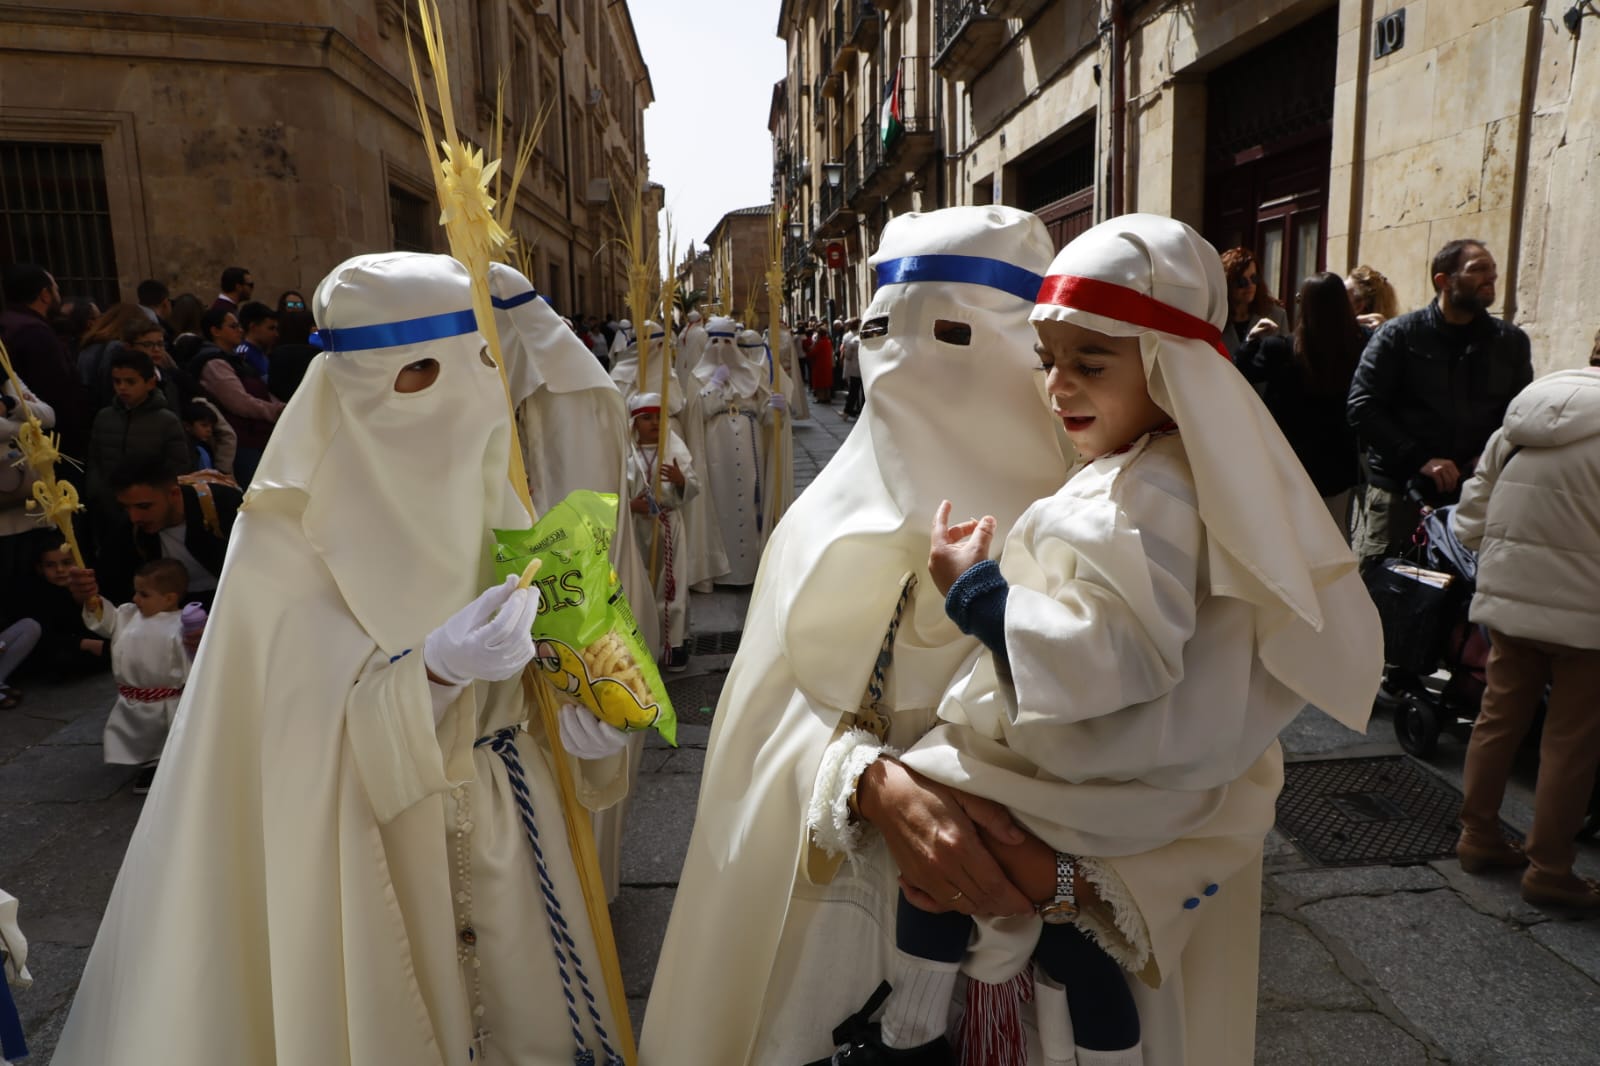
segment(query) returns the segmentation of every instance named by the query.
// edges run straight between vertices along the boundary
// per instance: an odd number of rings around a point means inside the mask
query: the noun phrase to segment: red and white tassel
[[[966,1007],[959,1036],[959,1048],[962,1066],[1027,1066],[1027,1044],[1021,1016],[1021,1005],[1034,999],[1034,985],[1031,967],[1026,968],[1004,984],[989,984],[969,979],[966,988]]]

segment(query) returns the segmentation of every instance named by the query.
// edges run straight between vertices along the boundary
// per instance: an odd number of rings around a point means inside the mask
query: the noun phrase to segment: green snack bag
[[[638,631],[637,624],[609,558],[616,525],[618,496],[580,489],[549,510],[531,529],[496,530],[495,573],[500,580],[522,573],[535,557],[542,562],[534,582],[540,589],[541,601],[532,633],[536,644],[535,661],[562,699],[587,706],[600,720],[626,732],[654,728],[675,747],[676,718],[656,665]]]

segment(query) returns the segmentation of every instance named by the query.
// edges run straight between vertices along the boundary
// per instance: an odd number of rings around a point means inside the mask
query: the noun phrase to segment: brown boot
[[[1498,869],[1519,869],[1526,866],[1529,861],[1521,846],[1502,837],[1495,841],[1485,843],[1475,839],[1470,839],[1463,832],[1456,846],[1456,855],[1463,871],[1470,874],[1488,873]]]
[[[1521,896],[1524,901],[1535,906],[1564,908],[1588,911],[1600,911],[1600,882],[1570,874],[1558,876],[1531,869],[1521,879]]]

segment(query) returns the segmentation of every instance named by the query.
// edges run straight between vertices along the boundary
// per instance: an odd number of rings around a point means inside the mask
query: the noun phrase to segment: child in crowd
[[[82,611],[85,625],[112,641],[112,668],[120,693],[103,733],[104,760],[109,764],[129,764],[143,767],[135,782],[134,793],[148,793],[191,666],[184,644],[182,604],[187,590],[187,572],[180,562],[159,558],[144,565],[135,573],[133,603],[114,606],[103,600],[92,601]]]
[[[102,671],[109,665],[106,640],[84,626],[81,608],[70,593],[68,578],[73,562],[55,533],[42,531],[35,535],[35,554],[31,573],[22,584],[19,597],[20,613],[36,621],[41,629],[39,642],[25,667],[27,674],[53,681],[69,680]]]
[[[119,512],[109,484],[110,473],[127,460],[159,459],[172,473],[184,473],[191,469],[188,443],[177,415],[167,406],[151,356],[139,350],[122,349],[110,359],[110,377],[116,401],[96,415],[92,428],[86,466],[90,505],[114,516]]]
[[[212,448],[217,424],[215,411],[209,405],[196,401],[189,401],[182,410],[182,426],[188,441],[192,460],[192,468],[196,470],[207,470],[216,469]]]
[[[629,468],[630,508],[634,517],[636,541],[647,565],[657,574],[656,599],[663,607],[664,658],[669,670],[684,670],[689,660],[686,647],[689,582],[685,579],[686,543],[681,508],[699,493],[699,483],[688,447],[676,433],[666,427],[664,445],[661,396],[656,393],[635,394],[629,405],[633,431],[633,445]],[[651,472],[659,463],[656,491],[650,491]]]
[[[1270,415],[1229,363],[1222,341],[1229,295],[1217,255],[1191,228],[1165,217],[1131,214],[1093,228],[1057,255],[1033,313],[1049,404],[1084,463],[1055,496],[1034,503],[1011,531],[998,564],[989,558],[994,518],[948,525],[949,502],[936,514],[929,568],[952,620],[986,646],[945,695],[939,725],[900,758],[913,771],[1005,806],[1034,836],[1001,859],[1014,883],[1038,903],[1039,924],[998,930],[1050,981],[1065,987],[1078,1066],[1128,1066],[1175,1060],[1170,1030],[1143,1044],[1142,1019],[1123,971],[1145,973],[1164,914],[1127,915],[1128,895],[1105,860],[1152,851],[1200,831],[1234,783],[1276,773],[1276,736],[1310,701],[1356,729],[1364,726],[1382,666],[1376,619],[1356,573],[1355,560]],[[945,1032],[954,984],[974,931],[959,887],[943,898],[901,892],[891,993],[877,1040],[835,1063],[953,1064]],[[1172,890],[1178,921],[1233,884],[1220,856],[1210,883]],[[1087,922],[1091,902],[1117,912],[1111,929]],[[1239,987],[1253,1014],[1255,977]],[[1234,1061],[1235,1049],[1210,1048],[1218,1061]]]

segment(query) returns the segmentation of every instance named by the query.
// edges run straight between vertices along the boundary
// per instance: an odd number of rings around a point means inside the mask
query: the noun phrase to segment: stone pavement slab
[[[1380,897],[1347,897],[1319,902],[1302,909],[1309,918],[1338,937],[1406,1017],[1446,1049],[1456,1066],[1504,1066],[1509,1063],[1538,1064],[1593,1063],[1600,1057],[1600,998],[1593,983],[1523,931],[1473,910],[1452,891],[1442,890]]]

